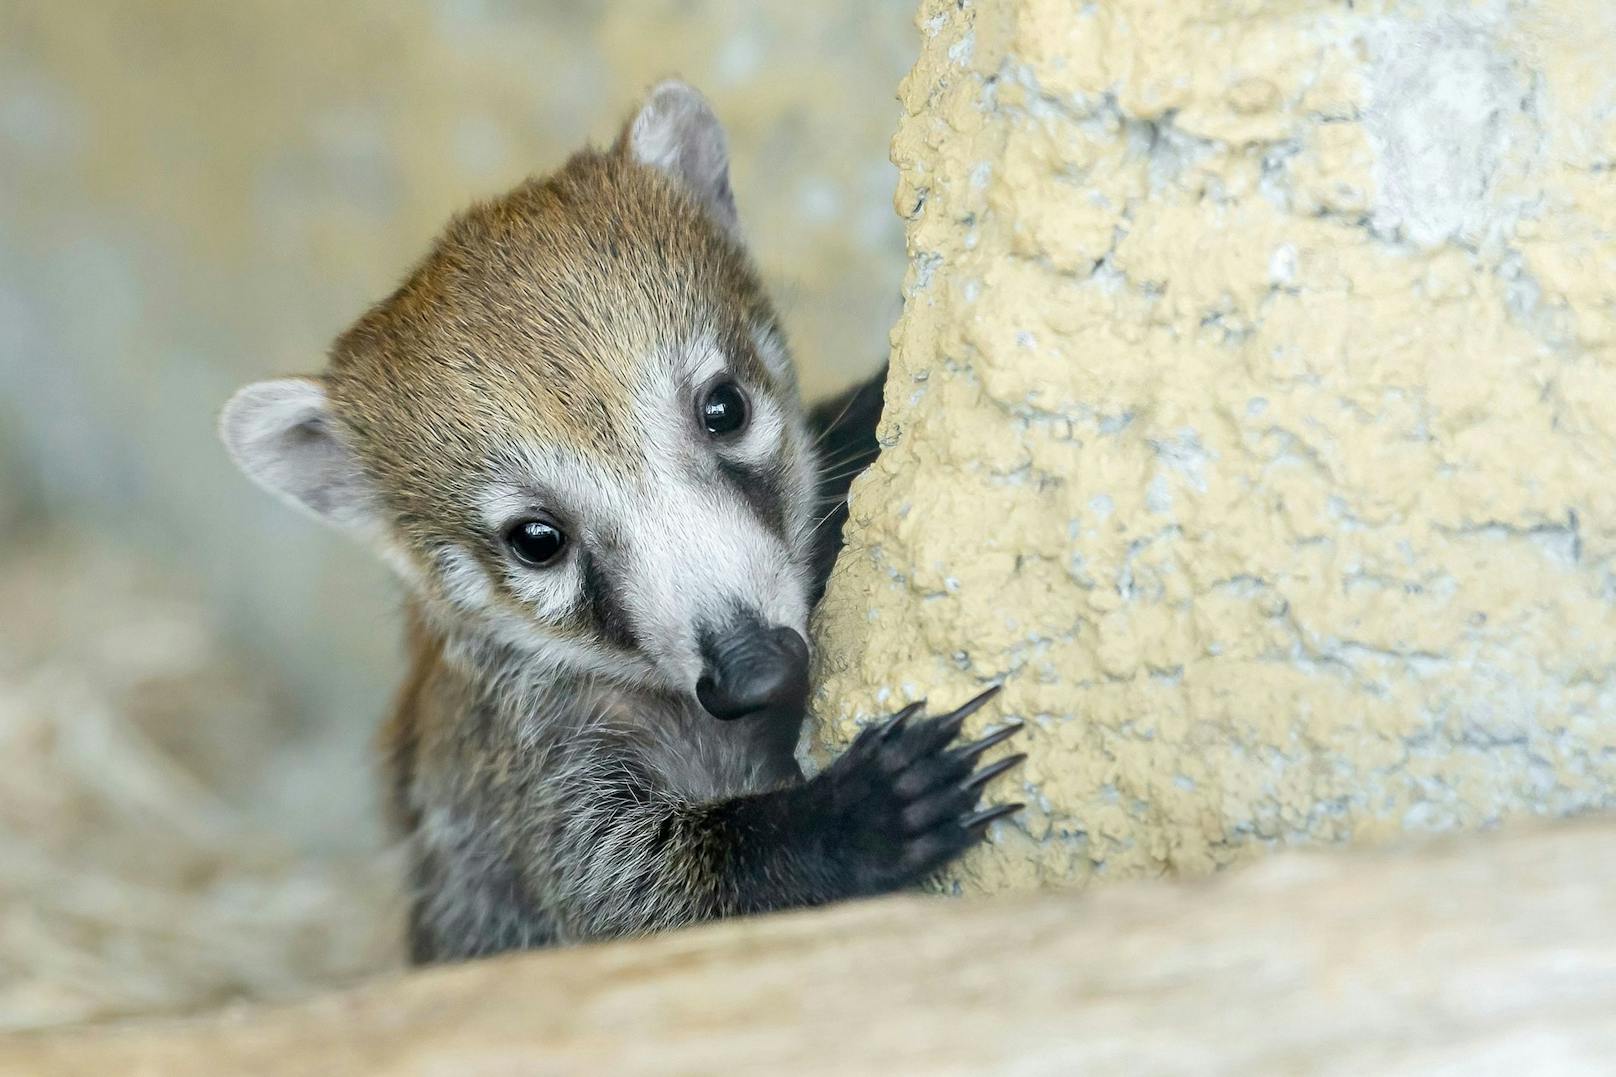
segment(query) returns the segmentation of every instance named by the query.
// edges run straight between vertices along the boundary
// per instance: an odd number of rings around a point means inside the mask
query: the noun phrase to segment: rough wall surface
[[[893,144],[911,256],[904,317],[896,331],[881,461],[855,486],[849,540],[819,622],[822,729],[816,757],[904,698],[956,701],[986,681],[1009,680],[996,714],[1026,717],[1025,814],[959,870],[964,888],[994,890],[1050,879],[1206,872],[1276,843],[1370,841],[1398,831],[1480,827],[1510,816],[1616,806],[1616,65],[1616,9],[1604,0],[1408,4],[1125,0],[925,0],[923,55],[901,91],[906,114]]]

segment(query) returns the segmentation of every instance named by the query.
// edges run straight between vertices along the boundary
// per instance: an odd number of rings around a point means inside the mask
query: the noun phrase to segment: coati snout
[[[801,635],[789,626],[767,626],[760,618],[743,614],[735,616],[726,628],[705,630],[700,637],[705,670],[697,685],[697,698],[704,708],[717,719],[732,720],[757,716],[765,719],[798,722],[804,713],[809,689],[809,647]]]

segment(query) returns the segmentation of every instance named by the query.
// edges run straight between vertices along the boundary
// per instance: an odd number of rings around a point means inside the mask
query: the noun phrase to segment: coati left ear
[[[706,99],[692,85],[672,78],[654,87],[618,139],[615,149],[642,163],[662,170],[687,186],[726,227],[735,228],[738,220],[728,174],[729,163],[726,134]]]
[[[249,478],[283,500],[338,529],[364,539],[375,538],[380,517],[379,499],[360,461],[343,437],[320,378],[293,377],[253,383],[238,391],[225,406],[219,422],[220,435],[233,460]]]

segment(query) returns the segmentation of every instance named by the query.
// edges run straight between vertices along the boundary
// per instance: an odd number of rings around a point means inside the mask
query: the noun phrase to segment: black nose
[[[697,699],[706,710],[719,719],[732,720],[767,711],[800,718],[807,704],[809,648],[800,634],[788,627],[767,627],[755,621],[738,624],[720,633],[705,634],[701,642],[705,669],[697,685]]]

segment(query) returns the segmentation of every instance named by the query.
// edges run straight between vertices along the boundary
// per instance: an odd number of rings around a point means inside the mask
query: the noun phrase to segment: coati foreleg
[[[981,755],[1020,729],[1012,724],[968,745],[954,745],[964,721],[998,691],[994,687],[946,715],[921,720],[922,703],[914,703],[883,723],[866,728],[843,755],[810,781],[764,792],[702,803],[693,802],[650,777],[642,759],[620,758],[615,784],[603,785],[598,753],[585,787],[561,794],[561,801],[583,806],[561,821],[552,839],[554,860],[569,866],[564,886],[544,896],[563,937],[586,938],[632,934],[721,917],[818,904],[886,892],[916,883],[978,841],[992,822],[1021,809],[1020,803],[975,810],[984,785],[1025,758],[1015,754],[976,771]]]

